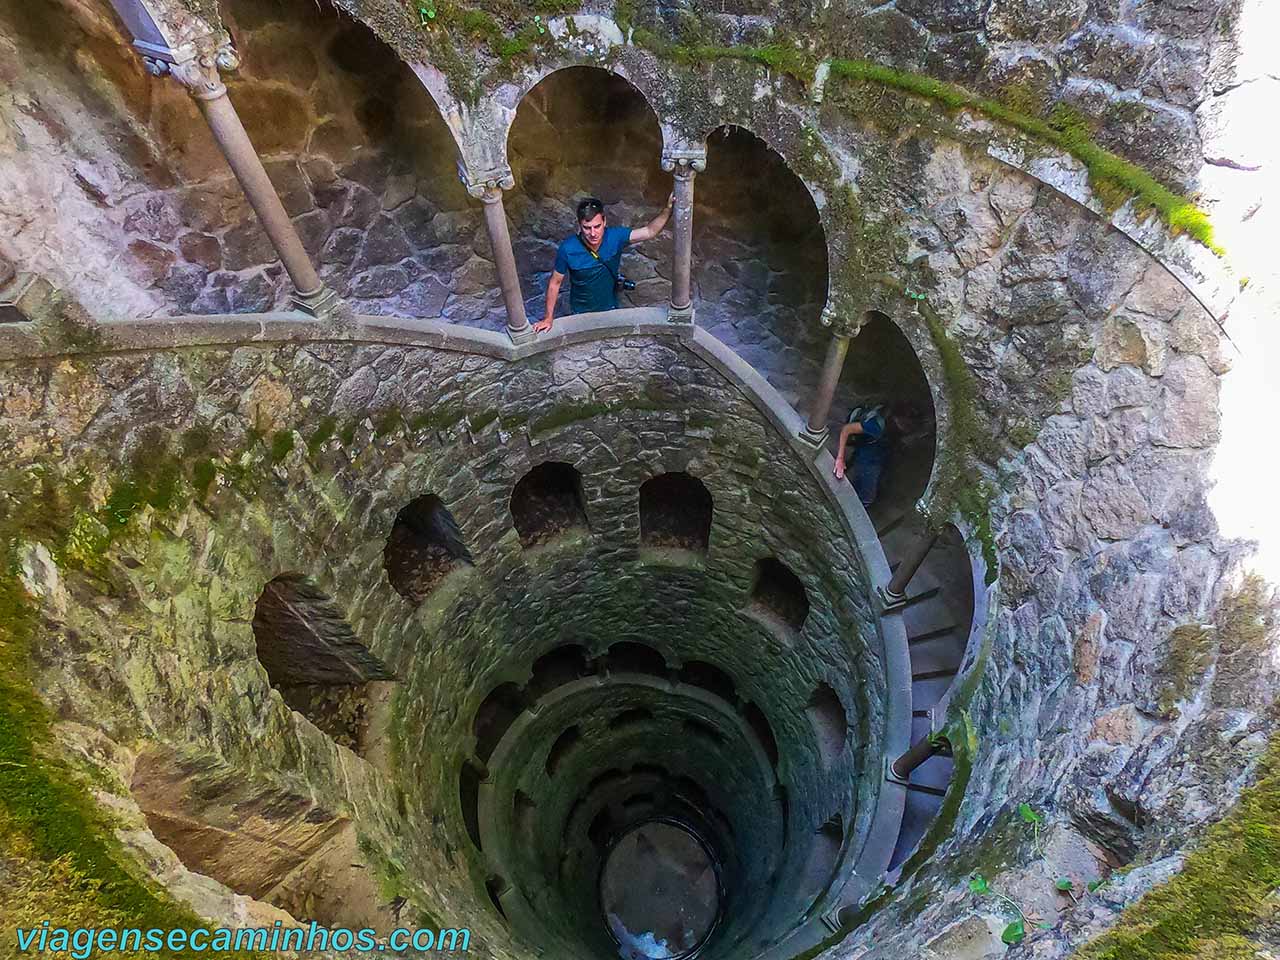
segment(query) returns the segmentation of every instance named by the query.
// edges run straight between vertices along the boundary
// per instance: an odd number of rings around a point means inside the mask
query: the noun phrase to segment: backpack
[[[846,423],[858,423],[864,425],[872,421],[877,422],[881,432],[878,437],[872,437],[865,433],[856,435],[854,439],[856,443],[863,445],[879,444],[883,441],[887,424],[882,405],[877,404],[866,407],[856,405],[850,413]]]

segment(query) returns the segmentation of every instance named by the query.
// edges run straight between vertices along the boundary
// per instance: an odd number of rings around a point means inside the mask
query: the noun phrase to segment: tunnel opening
[[[477,851],[483,851],[480,828],[478,800],[480,785],[485,776],[470,760],[463,762],[459,775],[459,799],[461,816],[467,836]]]
[[[363,756],[369,719],[371,682],[393,680],[395,675],[361,643],[333,601],[301,575],[283,574],[265,585],[255,607],[252,625],[258,659],[266,671],[270,684],[292,710],[302,715],[337,743]]]
[[[672,548],[706,554],[709,546],[713,509],[712,495],[701,481],[684,472],[671,472],[652,477],[641,485],[639,498],[640,508],[641,546],[658,548]]]
[[[643,95],[623,77],[597,67],[575,66],[555,71],[540,81],[521,99],[507,137],[507,154],[516,186],[505,204],[512,223],[513,250],[530,317],[544,315],[547,280],[553,267],[559,242],[578,233],[574,209],[579,200],[590,195],[603,201],[608,226],[641,227],[662,208],[671,189],[670,177],[661,170],[662,136],[656,116]],[[669,229],[657,239],[625,248],[620,273],[637,284],[633,291],[618,291],[618,306],[648,306],[666,302],[670,295],[671,234]],[[559,295],[555,316],[569,313],[569,291],[567,285]]]
[[[754,568],[749,611],[757,618],[790,635],[798,634],[802,630],[809,611],[809,602],[806,590],[801,580],[783,563],[771,556],[757,560]]]
[[[457,522],[440,497],[433,494],[426,494],[416,498],[398,512],[384,550],[384,567],[393,589],[412,603],[420,605],[450,572],[472,565],[472,559],[465,545]]]
[[[547,462],[535,466],[515,485],[510,502],[512,519],[523,548],[528,549],[547,542],[573,530],[589,530],[581,476],[569,463]]]
[[[297,920],[314,920],[324,925],[389,929],[390,916],[381,908],[384,902],[359,849],[353,823],[294,791],[250,777],[211,756],[179,753],[158,743],[139,750],[129,782],[130,793],[143,813],[149,830],[189,869],[220,882],[238,894],[267,902],[292,914]]]

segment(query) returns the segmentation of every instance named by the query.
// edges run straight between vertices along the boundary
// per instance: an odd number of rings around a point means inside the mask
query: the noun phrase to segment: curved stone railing
[[[789,443],[799,462],[805,464],[856,547],[871,594],[889,583],[890,570],[875,529],[851,486],[834,478],[832,457],[825,451],[816,456],[799,438],[805,420],[756,369],[709,333],[692,325],[668,322],[664,308],[635,308],[560,318],[552,331],[515,345],[505,332],[465,327],[428,319],[359,316],[352,322],[322,322],[300,312],[180,317],[103,323],[94,327],[92,341],[52,347],[27,325],[0,330],[0,361],[193,347],[280,343],[370,343],[428,347],[513,361],[584,342],[640,335],[674,338],[733,383]],[[899,831],[905,803],[905,787],[880,774],[874,810],[862,848],[849,854],[824,906],[829,917],[842,907],[859,901],[876,886],[888,866]],[[881,613],[870,598],[876,617],[886,687],[885,730],[881,751],[885,758],[897,757],[910,746],[911,672],[906,633],[899,613]],[[817,917],[773,949],[784,956],[820,940],[826,928]]]

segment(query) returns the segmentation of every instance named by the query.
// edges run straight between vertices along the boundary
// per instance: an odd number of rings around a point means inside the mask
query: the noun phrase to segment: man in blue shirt
[[[880,476],[889,450],[885,441],[886,411],[879,406],[860,407],[854,408],[840,433],[838,450],[835,460],[834,473],[837,478],[844,478],[846,470],[846,451],[851,438],[853,442],[853,472],[851,481],[863,505],[868,506],[876,500]]]
[[[669,219],[674,198],[672,194],[666,207],[648,224],[641,228],[607,227],[603,203],[594,197],[585,198],[577,207],[578,233],[562,241],[558,248],[554,268],[548,283],[544,318],[532,327],[537,333],[551,330],[556,303],[566,275],[571,280],[570,301],[572,312],[581,313],[611,310],[617,307],[616,291],[619,284],[622,251],[627,245],[651,239],[660,233]]]

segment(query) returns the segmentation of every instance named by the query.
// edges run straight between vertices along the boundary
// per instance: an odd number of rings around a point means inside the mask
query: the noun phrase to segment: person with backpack
[[[624,247],[656,237],[664,228],[671,214],[674,198],[672,194],[663,210],[642,228],[608,227],[602,201],[591,196],[578,203],[576,211],[579,232],[559,243],[553,271],[548,282],[544,318],[533,325],[534,332],[544,332],[552,329],[553,317],[561,286],[568,275],[570,282],[570,305],[574,313],[605,311],[617,308],[617,289],[635,289],[635,283],[620,274],[621,257]]]
[[[835,459],[834,473],[837,478],[844,478],[846,473],[846,453],[851,441],[853,446],[851,483],[864,506],[872,505],[877,496],[879,482],[888,451],[885,434],[887,419],[887,411],[883,405],[855,406],[840,432],[838,449]]]

